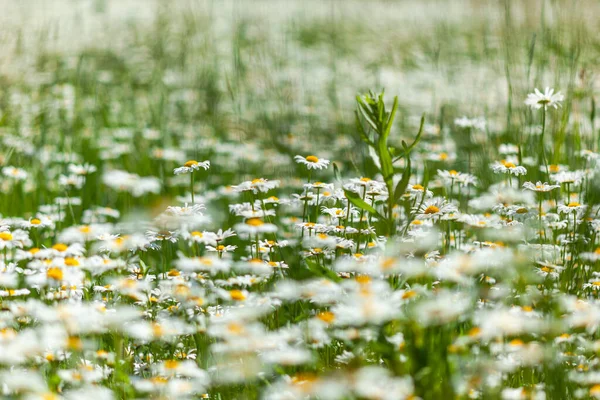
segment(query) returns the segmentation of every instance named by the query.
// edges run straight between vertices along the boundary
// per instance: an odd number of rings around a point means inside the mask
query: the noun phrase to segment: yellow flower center
[[[60,252],[63,252],[67,250],[68,246],[66,244],[60,243],[58,243],[54,245],[53,244],[52,249],[56,250]]]
[[[256,227],[264,225],[264,222],[258,218],[249,218],[246,222],[246,224],[252,226]]]
[[[223,245],[219,245],[216,247],[217,251],[223,251],[225,248],[225,246]]]
[[[334,313],[329,311],[318,313],[316,317],[326,323],[329,324],[333,322],[335,318],[335,314]]]
[[[65,265],[70,266],[79,266],[80,264],[78,260],[72,257],[66,257],[64,260]]]
[[[568,207],[576,207],[580,206],[580,203],[576,202],[570,202],[569,204],[568,202]]]
[[[440,210],[437,206],[433,205],[430,205],[425,209],[424,214],[434,214],[439,212]]]
[[[79,337],[71,336],[67,338],[67,347],[73,350],[80,350],[84,347],[82,341]]]
[[[317,163],[319,160],[319,158],[313,155],[310,155],[306,157],[306,161],[314,163]]]
[[[423,186],[419,184],[416,184],[412,186],[412,189],[415,190],[422,190],[420,191],[424,190],[424,187]]]
[[[203,237],[203,233],[198,231],[193,231],[192,233],[191,231],[191,236],[198,237]]]
[[[447,159],[448,158],[448,154],[444,152],[440,153],[439,156],[440,160],[442,160],[442,161]]]
[[[79,231],[82,233],[84,233],[86,234],[91,232],[91,228],[87,225],[86,225],[79,227]]]
[[[5,241],[9,241],[13,239],[13,235],[9,232],[0,232],[0,239]]]
[[[244,326],[240,324],[233,322],[229,324],[228,324],[227,328],[230,333],[237,335],[241,334],[244,330]]]
[[[41,220],[36,218],[35,218],[30,221],[30,223],[33,225],[39,225],[41,224]]]
[[[554,173],[559,172],[560,168],[560,166],[558,165],[549,165],[548,167],[549,171]]]
[[[60,268],[54,267],[47,269],[47,277],[51,279],[53,279],[57,281],[62,281],[63,279],[63,272]]]
[[[168,369],[172,369],[170,370],[176,369],[179,365],[178,361],[174,360],[166,360],[165,363],[165,368]]]
[[[196,160],[190,160],[188,161],[184,164],[184,166],[190,168],[188,167],[192,167],[199,164],[198,163]]]
[[[469,330],[468,335],[468,336],[473,337],[474,337],[480,334],[481,332],[481,328],[477,327],[473,327],[473,328]]]
[[[450,170],[449,173],[451,176],[455,176],[459,174],[458,173],[456,170]]]
[[[242,291],[238,290],[231,290],[229,293],[231,297],[232,300],[241,301],[246,299],[246,297],[244,293]]]

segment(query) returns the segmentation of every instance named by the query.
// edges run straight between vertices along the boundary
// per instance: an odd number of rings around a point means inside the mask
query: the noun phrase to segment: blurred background
[[[593,137],[600,48],[600,2],[592,0],[469,1],[465,0],[381,1],[329,0],[242,1],[64,0],[3,1],[0,21],[0,132],[7,147],[27,147],[21,140],[38,149],[57,144],[60,151],[77,152],[84,146],[96,150],[85,153],[90,163],[99,158],[141,175],[160,174],[150,159],[156,143],[146,146],[129,132],[144,132],[163,149],[183,148],[197,158],[216,146],[243,161],[240,171],[270,176],[288,171],[292,155],[318,153],[358,172],[365,156],[358,144],[354,120],[355,96],[371,89],[399,96],[401,110],[392,140],[414,136],[421,114],[426,115],[426,134],[438,135],[459,116],[486,117],[489,147],[519,140],[521,132],[533,122],[522,101],[536,87],[554,86],[566,95],[565,111],[550,122],[556,127],[576,124],[581,136]],[[260,168],[253,170],[245,161],[260,161]],[[590,149],[598,147],[592,138]]]

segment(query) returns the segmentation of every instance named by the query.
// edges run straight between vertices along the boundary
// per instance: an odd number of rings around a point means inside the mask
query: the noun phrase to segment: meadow
[[[0,397],[7,399],[43,400],[108,399],[328,400],[535,399],[600,399],[600,147],[600,121],[596,99],[600,86],[600,3],[594,0],[426,0],[420,1],[202,0],[0,0],[0,40]]]

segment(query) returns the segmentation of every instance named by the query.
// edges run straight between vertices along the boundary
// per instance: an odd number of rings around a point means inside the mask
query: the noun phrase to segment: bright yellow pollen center
[[[60,268],[54,267],[47,269],[47,277],[55,280],[59,281],[63,280],[63,272]]]
[[[424,190],[424,187],[423,186],[419,184],[416,184],[412,186],[412,189],[417,190]]]
[[[439,212],[440,210],[437,206],[433,205],[430,205],[425,209],[424,214],[434,214]]]
[[[67,250],[68,246],[62,243],[58,243],[54,245],[53,244],[52,249],[56,250],[60,252],[63,252]]]
[[[333,322],[335,318],[335,314],[334,313],[329,311],[325,311],[318,314],[317,313],[317,318],[328,324],[332,323]]]
[[[70,266],[79,266],[80,264],[78,260],[72,257],[66,257],[64,260],[65,265]]]
[[[264,225],[264,222],[258,218],[249,218],[246,222],[246,224],[252,226],[256,227]]]
[[[244,293],[242,291],[238,290],[231,290],[229,293],[231,297],[232,300],[241,301],[246,299],[246,297]]]
[[[313,155],[310,155],[306,157],[306,161],[314,163],[317,163],[319,160],[319,158]]]
[[[568,207],[576,207],[580,206],[580,203],[576,202],[570,202],[569,204],[568,202]]]
[[[30,223],[33,225],[39,225],[41,224],[41,220],[36,218],[35,218],[30,221]]]
[[[7,232],[0,232],[0,239],[6,241],[12,240],[13,239],[13,235],[11,233]]]
[[[195,160],[191,160],[187,161],[184,165],[184,166],[189,168],[190,167],[197,165],[198,165],[198,162]]]
[[[449,173],[451,176],[455,176],[459,174],[458,173],[456,170],[450,170]]]

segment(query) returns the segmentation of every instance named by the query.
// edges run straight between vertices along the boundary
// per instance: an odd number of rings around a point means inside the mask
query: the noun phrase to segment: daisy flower
[[[547,192],[560,187],[560,185],[551,185],[547,183],[546,182],[542,183],[539,181],[535,183],[535,184],[531,182],[526,182],[523,184],[523,188],[526,189],[537,192]]]
[[[501,173],[510,174],[518,176],[519,175],[524,175],[528,172],[525,167],[515,165],[513,162],[503,160],[490,165],[494,173],[498,174]]]
[[[536,88],[534,93],[528,94],[525,104],[531,107],[532,110],[536,110],[542,108],[543,106],[545,110],[549,106],[556,108],[560,107],[560,102],[564,101],[564,96],[559,92],[554,94],[554,89],[547,87],[543,93]]]
[[[264,222],[259,218],[253,217],[247,219],[244,223],[236,224],[236,230],[240,233],[254,235],[261,233],[273,233],[277,231],[277,226],[273,224]]]
[[[15,179],[16,180],[23,181],[27,179],[28,174],[25,170],[11,166],[7,166],[2,169],[2,171],[3,175],[9,178]]]
[[[577,202],[571,202],[566,205],[559,205],[558,208],[559,213],[569,214],[575,212],[581,212],[585,210],[586,206],[581,204]]]
[[[446,214],[458,212],[456,206],[448,202],[444,199],[438,198],[431,200],[427,200],[419,207],[415,209],[417,212],[417,219],[432,219],[441,217]]]
[[[486,126],[486,122],[484,118],[482,117],[473,118],[469,118],[465,116],[464,116],[460,118],[456,118],[454,121],[455,125],[456,125],[462,128],[477,128],[475,129],[485,130]]]
[[[330,161],[325,159],[320,159],[314,155],[310,155],[305,157],[298,155],[297,154],[294,158],[296,162],[302,164],[306,165],[307,169],[323,169],[328,167]]]
[[[202,168],[207,171],[210,167],[210,161],[207,160],[203,162],[199,162],[195,160],[189,160],[182,166],[174,169],[174,174],[176,175],[194,172]]]

